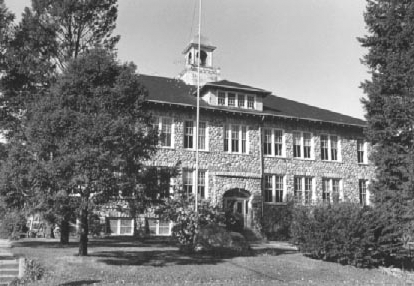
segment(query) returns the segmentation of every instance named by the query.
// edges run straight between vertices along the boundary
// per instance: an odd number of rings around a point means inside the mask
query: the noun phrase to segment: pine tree
[[[370,158],[376,166],[376,177],[370,187],[374,195],[375,205],[381,223],[378,227],[379,241],[385,254],[389,255],[397,252],[401,245],[402,234],[410,228],[410,223],[414,217],[412,216],[414,192],[414,3],[410,0],[368,0],[365,20],[369,34],[359,40],[362,46],[368,48],[368,53],[362,60],[371,72],[371,79],[364,82],[362,86],[367,98],[362,100],[366,113],[367,126],[366,131],[367,138],[373,144],[373,151]]]

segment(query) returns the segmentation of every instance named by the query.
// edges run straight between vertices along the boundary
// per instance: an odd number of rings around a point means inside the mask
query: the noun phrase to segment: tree
[[[148,158],[154,149],[153,143],[157,136],[157,132],[152,130],[152,120],[142,107],[146,94],[145,89],[141,86],[133,64],[119,64],[111,53],[101,49],[97,49],[80,56],[71,62],[52,88],[50,94],[40,97],[31,107],[31,111],[24,123],[28,147],[39,161],[49,165],[48,174],[57,185],[56,189],[70,195],[79,197],[77,208],[80,218],[80,236],[79,255],[87,255],[88,213],[90,205],[102,203],[112,195],[122,192],[124,195],[133,194],[139,181],[139,173],[142,159]]]
[[[414,194],[414,58],[414,2],[407,0],[368,0],[365,20],[370,34],[358,40],[369,50],[363,61],[370,70],[372,78],[361,85],[368,98],[362,100],[366,113],[367,126],[366,133],[367,137],[374,147],[371,158],[376,167],[376,177],[370,188],[374,194],[376,208],[378,215],[382,216],[383,225],[379,226],[380,240],[384,249],[388,254],[395,253],[401,245],[402,234],[414,217],[412,213]]]
[[[0,70],[0,91],[2,95],[0,99],[0,119],[2,130],[7,130],[7,136],[10,141],[22,143],[26,141],[26,135],[22,129],[22,122],[30,114],[33,101],[49,93],[49,89],[55,82],[60,72],[64,71],[69,61],[98,46],[111,50],[119,40],[119,36],[112,36],[117,17],[117,0],[65,0],[61,1],[43,0],[32,0],[31,7],[25,7],[21,22],[17,25],[13,24],[14,16],[6,10],[2,0],[0,0],[0,43],[1,47]],[[56,213],[61,220],[61,243],[68,243],[69,235],[67,217],[71,216],[70,212],[71,208],[60,206],[57,210],[65,210],[64,213]],[[35,198],[40,200],[36,205],[36,210],[41,210],[45,204],[50,206],[51,197],[44,201],[42,196],[31,194],[31,204]],[[61,194],[56,198],[56,202],[63,203]],[[34,183],[39,179],[32,178],[27,182]],[[28,190],[19,190],[20,194]],[[10,150],[15,147],[5,148]],[[53,184],[48,188],[54,188]],[[32,186],[35,190],[37,186]],[[54,194],[59,193],[55,190]]]

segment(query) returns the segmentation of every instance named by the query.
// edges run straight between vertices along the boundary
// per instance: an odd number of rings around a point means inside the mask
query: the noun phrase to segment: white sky
[[[276,95],[363,119],[364,113],[360,100],[364,95],[359,87],[361,82],[368,78],[367,68],[360,63],[360,59],[368,52],[361,47],[356,38],[366,35],[363,13],[367,3],[362,0],[203,0],[202,32],[217,48],[214,54],[214,65],[221,68],[222,78],[265,89],[271,91]],[[138,67],[139,73],[172,77],[176,77],[184,68],[184,59],[181,53],[193,35],[197,32],[198,0],[118,0],[119,11],[116,34],[121,34],[121,39],[118,48],[118,55],[121,61],[133,61]],[[19,17],[24,7],[30,4],[30,0],[5,0],[7,7]]]

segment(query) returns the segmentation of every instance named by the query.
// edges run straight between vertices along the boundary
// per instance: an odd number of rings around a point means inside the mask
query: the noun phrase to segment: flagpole
[[[196,139],[196,155],[195,188],[195,212],[198,212],[198,192],[199,170],[199,116],[200,110],[199,112],[200,106],[199,107],[200,93],[200,74],[201,52],[201,18],[202,4],[202,0],[199,0],[199,12],[198,35],[198,56],[197,79],[197,101],[196,124],[196,135],[195,133]]]

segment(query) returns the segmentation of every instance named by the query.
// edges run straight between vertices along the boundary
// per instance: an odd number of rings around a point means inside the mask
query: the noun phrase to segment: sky
[[[360,99],[365,96],[359,84],[370,77],[361,60],[368,51],[360,46],[356,38],[367,34],[363,17],[366,4],[365,0],[203,0],[202,4],[202,35],[208,37],[217,48],[214,53],[214,65],[221,68],[221,78],[268,90],[278,96],[363,119],[364,112]],[[132,61],[138,66],[138,73],[170,77],[176,77],[184,68],[184,57],[181,52],[198,31],[198,0],[118,0],[119,10],[115,34],[122,35],[118,47],[118,58],[123,62]],[[5,4],[19,18],[25,6],[30,5],[30,0],[5,0]]]

